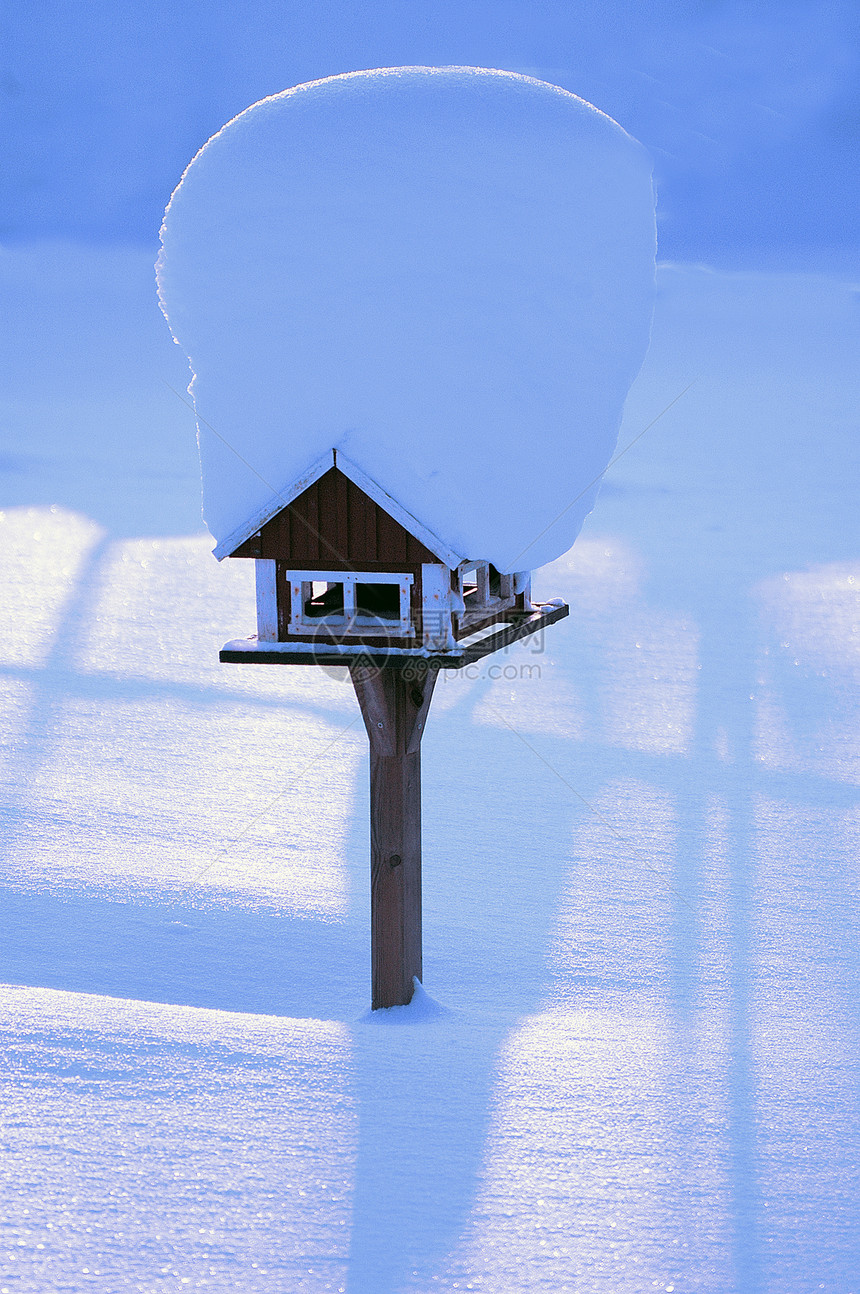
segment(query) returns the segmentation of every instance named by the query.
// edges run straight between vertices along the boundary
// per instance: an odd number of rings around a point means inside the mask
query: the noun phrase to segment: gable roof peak
[[[342,473],[449,568],[456,568],[467,557],[453,549],[409,512],[341,451],[332,448],[310,465],[308,469],[289,485],[271,495],[267,502],[216,546],[212,552],[219,561],[231,555],[247,540],[269,521],[292,503],[332,468]]]

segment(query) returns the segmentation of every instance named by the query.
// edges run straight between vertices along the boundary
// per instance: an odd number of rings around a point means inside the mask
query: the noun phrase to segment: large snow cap
[[[236,536],[325,453],[336,447],[458,554],[491,561],[502,571],[538,567],[570,548],[597,494],[595,482],[614,450],[625,396],[646,352],[653,296],[655,224],[649,161],[643,149],[612,120],[566,90],[521,75],[483,69],[418,67],[359,72],[302,85],[257,103],[226,125],[191,162],[165,213],[158,273],[160,297],[175,337],[189,355],[200,428],[205,520],[220,544]]]

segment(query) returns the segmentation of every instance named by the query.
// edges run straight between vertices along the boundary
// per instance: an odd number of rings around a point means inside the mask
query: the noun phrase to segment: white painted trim
[[[212,553],[219,561],[229,556],[240,546],[285,507],[287,506],[335,465],[334,452],[330,450],[311,465],[306,472],[290,485],[272,495],[265,504],[253,514],[249,519],[216,545]]]
[[[405,573],[384,572],[345,571],[341,569],[323,570],[313,569],[309,570],[289,568],[287,572],[289,578],[312,582],[325,582],[340,583],[345,580],[349,580],[355,583],[368,583],[391,584],[402,581],[410,585],[414,582],[414,575]]]
[[[455,646],[452,629],[451,604],[451,571],[443,564],[427,563],[422,565],[422,620],[423,630],[422,647],[432,650],[449,650]]]
[[[286,632],[291,635],[311,633],[325,626],[340,628],[343,632],[358,635],[413,636],[415,632],[411,611],[411,588],[415,577],[409,573],[350,572],[341,570],[318,571],[314,570],[288,570],[287,575],[290,591],[291,613]],[[356,584],[392,584],[396,582],[399,588],[399,620],[380,623],[371,617],[371,623],[358,613],[356,603]],[[315,582],[341,584],[343,589],[343,614],[313,618],[305,616],[305,605]]]
[[[255,559],[257,621],[257,636],[259,641],[274,642],[278,640],[278,622],[276,580],[276,561],[267,559]]]

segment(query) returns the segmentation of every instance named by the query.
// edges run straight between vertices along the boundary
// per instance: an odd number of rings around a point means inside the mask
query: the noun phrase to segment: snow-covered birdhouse
[[[254,559],[256,568],[257,638],[260,643],[313,643],[319,647],[356,644],[371,647],[387,646],[438,653],[450,650],[463,638],[514,613],[529,611],[529,573],[499,574],[488,560],[475,560],[452,550],[346,457],[334,449],[216,550],[216,555]]]
[[[289,646],[322,641],[445,654],[489,622],[530,612],[527,574],[569,550],[591,507],[616,444],[624,400],[647,348],[654,286],[655,222],[649,158],[619,125],[568,91],[518,74],[488,69],[411,67],[351,73],[299,86],[252,106],[222,128],[190,163],[165,212],[158,277],[162,305],[193,370],[206,523],[216,540],[215,556],[252,558],[257,564],[258,639],[286,661]]]
[[[420,745],[438,671],[464,667],[567,616],[563,600],[531,606],[528,571],[560,557],[576,539],[615,448],[625,396],[647,348],[654,284],[655,224],[649,160],[619,125],[565,89],[493,69],[405,67],[347,74],[299,86],[252,106],[213,136],[187,168],[165,214],[157,278],[162,305],[192,367],[206,518],[217,555],[256,562],[257,641],[233,640],[219,653],[222,663],[348,666],[370,743],[372,1005],[406,1005],[422,975]]]

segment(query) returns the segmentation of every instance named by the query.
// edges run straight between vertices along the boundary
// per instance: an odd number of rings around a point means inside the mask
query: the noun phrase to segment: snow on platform
[[[423,666],[435,671],[442,669],[457,670],[474,664],[490,655],[536,635],[543,635],[547,628],[568,616],[569,608],[561,599],[533,607],[530,613],[507,613],[490,625],[486,625],[458,640],[455,646],[443,652],[420,647],[409,648],[381,647],[326,640],[324,632],[315,643],[259,641],[256,635],[224,644],[219,655],[222,663],[346,666],[357,662],[406,668]]]

